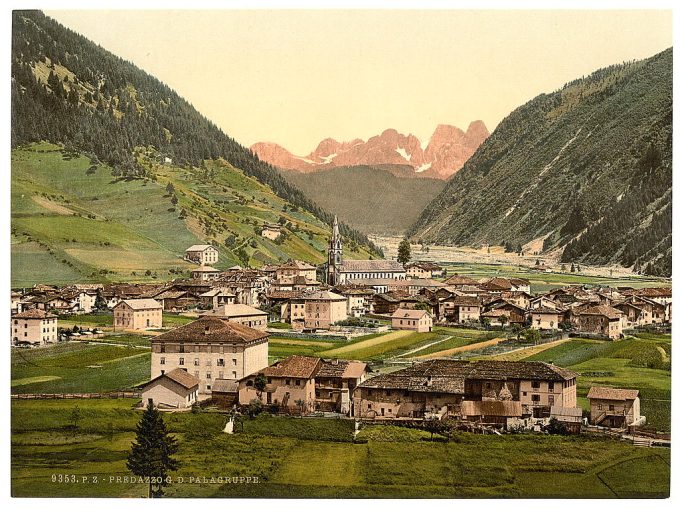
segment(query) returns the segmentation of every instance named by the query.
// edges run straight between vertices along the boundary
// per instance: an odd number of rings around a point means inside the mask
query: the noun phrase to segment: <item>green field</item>
[[[13,348],[11,356],[11,375],[12,393],[59,393],[82,392],[104,392],[120,390],[148,381],[150,372],[150,349],[131,346],[120,346],[104,344],[91,344],[75,342],[60,343],[46,347],[33,349],[23,349]],[[121,342],[125,341],[126,337],[121,337]]]
[[[580,273],[562,272],[554,272],[550,273],[534,271],[527,267],[507,264],[455,263],[444,263],[440,264],[447,270],[447,278],[455,273],[478,279],[492,277],[514,277],[528,279],[531,283],[532,293],[542,293],[561,286],[570,285],[584,285],[582,284],[609,286],[628,286],[638,288],[647,287],[670,286],[669,279],[642,276],[618,277],[591,276]]]
[[[363,497],[425,497],[572,497],[577,498],[668,497],[670,450],[637,448],[627,443],[590,436],[567,437],[536,435],[487,435],[457,434],[450,442],[430,441],[428,433],[392,427],[366,427],[358,435],[368,443],[352,443],[352,422],[342,420],[285,418],[261,416],[237,426],[234,436],[221,433],[226,419],[223,414],[207,413],[164,414],[169,429],[179,439],[180,470],[172,474],[185,480],[183,484],[173,483],[167,490],[168,497]],[[140,412],[131,409],[133,400],[62,400],[54,401],[12,401],[12,495],[54,497],[142,497],[147,493],[144,485],[116,482],[115,477],[129,475],[124,465]],[[211,476],[257,476],[258,484],[222,484],[209,482]],[[70,429],[70,413],[76,404],[83,416],[76,429]],[[53,482],[52,474],[77,475],[78,483]],[[208,482],[188,482],[206,475]]]
[[[588,401],[585,397],[591,385],[607,385],[616,387],[631,388],[640,390],[641,413],[647,417],[647,425],[662,430],[670,430],[671,382],[670,360],[671,356],[671,336],[640,333],[638,337],[633,337],[617,342],[580,339],[573,339],[525,359],[549,362],[571,369],[579,373],[577,380],[578,385],[579,405],[588,410]]]
[[[139,150],[136,157],[154,177],[147,179],[115,179],[109,167],[84,156],[73,156],[54,144],[40,143],[12,150],[11,198],[12,218],[12,287],[31,286],[36,283],[67,284],[76,281],[136,281],[167,280],[189,270],[193,266],[181,259],[188,245],[216,240],[220,254],[219,269],[237,264],[259,265],[294,258],[315,262],[322,262],[330,233],[329,228],[307,212],[295,209],[265,186],[222,161],[206,162],[204,168],[184,168],[156,164],[150,154]],[[255,230],[265,222],[275,223],[282,219],[286,224],[287,238],[281,245],[261,237]],[[350,241],[345,245],[347,257],[368,258],[370,254]],[[170,182],[174,187],[175,205],[166,187]],[[234,236],[227,246],[224,241]]]

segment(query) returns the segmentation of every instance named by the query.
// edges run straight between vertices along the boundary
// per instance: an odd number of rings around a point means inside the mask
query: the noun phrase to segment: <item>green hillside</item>
[[[601,265],[617,263],[651,275],[669,276],[671,272],[672,144],[672,48],[648,59],[612,66],[570,83],[554,93],[540,95],[507,116],[460,171],[450,179],[441,194],[431,202],[408,232],[413,238],[427,242],[458,245],[507,244],[514,246],[545,237],[544,250],[558,250],[564,262],[573,261]]]
[[[340,220],[365,233],[402,235],[418,217],[427,204],[443,189],[446,182],[438,179],[400,177],[387,169],[369,166],[355,166],[335,168],[311,173],[283,172],[284,177],[301,190],[315,202],[322,203],[330,211],[337,214]]]
[[[63,282],[84,278],[130,278],[132,272],[148,277],[184,267],[180,259],[185,248],[192,243],[214,242],[221,248],[223,265],[236,263],[256,265],[296,257],[312,262],[324,260],[325,241],[333,216],[291,185],[274,169],[221,131],[163,83],[37,11],[14,11],[12,37],[12,106],[13,266],[14,283],[42,281]],[[341,223],[340,229],[354,257],[382,257],[382,253],[365,235]],[[284,241],[278,244],[261,238],[257,228],[267,221],[284,224]]]
[[[329,228],[310,213],[295,207],[273,193],[271,189],[222,161],[208,161],[201,167],[183,168],[155,163],[154,152],[137,152],[136,158],[145,169],[147,178],[115,178],[110,167],[52,144],[40,143],[12,150],[12,287],[28,286],[38,283],[65,283],[90,280],[95,281],[168,279],[185,273],[193,266],[181,259],[188,245],[212,241],[220,250],[220,262],[216,265],[223,268],[236,264],[258,265],[290,258],[298,258],[317,263],[322,261],[330,233]],[[283,241],[272,241],[260,237],[258,227],[265,223],[283,223]],[[369,253],[350,240],[348,247],[350,257],[369,258]]]

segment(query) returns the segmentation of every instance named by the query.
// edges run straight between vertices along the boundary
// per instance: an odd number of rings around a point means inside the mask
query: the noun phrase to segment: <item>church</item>
[[[393,260],[343,260],[343,253],[342,242],[339,231],[337,216],[334,219],[332,237],[329,244],[328,255],[328,260],[326,268],[326,283],[332,286],[354,282],[358,283],[363,279],[406,279],[406,272],[402,264]]]

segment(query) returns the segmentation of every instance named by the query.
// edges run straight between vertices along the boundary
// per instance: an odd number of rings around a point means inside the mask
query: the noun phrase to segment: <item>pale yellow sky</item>
[[[671,11],[408,11],[257,10],[253,11],[45,11],[49,15],[168,84],[227,133],[246,146],[258,141],[275,141],[297,154],[307,154],[325,137],[347,140],[359,137],[365,139],[390,127],[426,140],[439,122],[466,128],[471,120],[482,119],[491,130],[512,110],[542,92],[551,92],[573,79],[610,64],[648,57],[672,45]]]

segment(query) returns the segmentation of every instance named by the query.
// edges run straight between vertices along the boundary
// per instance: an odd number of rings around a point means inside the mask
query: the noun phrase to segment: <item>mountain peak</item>
[[[466,132],[454,125],[438,124],[425,150],[419,138],[410,133],[406,135],[393,128],[387,128],[381,134],[370,137],[366,142],[358,138],[351,141],[340,142],[332,138],[326,138],[321,141],[313,152],[303,157],[292,154],[284,148],[274,144],[256,143],[251,148],[260,158],[277,167],[304,172],[311,172],[321,169],[347,166],[370,165],[399,165],[413,168],[414,176],[446,179],[460,169],[465,162],[489,134],[481,119],[470,123]]]

